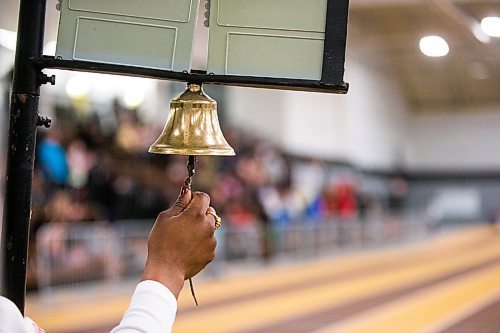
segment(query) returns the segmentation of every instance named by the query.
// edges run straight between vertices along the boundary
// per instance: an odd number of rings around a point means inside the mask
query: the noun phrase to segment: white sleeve
[[[158,282],[150,280],[139,282],[132,297],[130,305],[123,317],[119,325],[113,329],[110,333],[171,333],[177,309],[177,302],[175,297],[169,289],[162,284]]]
[[[32,320],[28,318],[24,318],[19,310],[13,302],[6,298],[0,295],[0,333],[10,333],[14,332],[19,333],[33,333],[38,332],[42,333],[46,331],[42,331]]]

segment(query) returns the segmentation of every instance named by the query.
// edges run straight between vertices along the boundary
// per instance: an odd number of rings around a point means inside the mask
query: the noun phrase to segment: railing
[[[37,234],[37,254],[36,267],[38,287],[43,293],[55,287],[86,284],[91,281],[98,281],[140,276],[147,254],[147,238],[153,221],[125,221],[113,224],[97,223],[50,223],[41,228]],[[424,228],[423,224],[415,223],[408,219],[403,220],[385,217],[362,222],[355,219],[344,220],[336,219],[321,221],[300,221],[284,226],[264,226],[259,222],[245,227],[232,227],[227,219],[222,228],[215,233],[218,240],[216,262],[221,263],[236,262],[240,263],[272,260],[277,258],[294,259],[311,257],[327,253],[368,246],[376,246],[420,235]],[[214,264],[206,273],[216,275],[218,265]]]
[[[127,221],[111,225],[103,223],[50,223],[44,226],[38,231],[36,239],[36,267],[38,287],[41,291],[46,291],[56,286],[70,285],[74,286],[91,281],[115,279],[139,274],[144,266],[147,252],[147,239],[151,226],[152,221]]]

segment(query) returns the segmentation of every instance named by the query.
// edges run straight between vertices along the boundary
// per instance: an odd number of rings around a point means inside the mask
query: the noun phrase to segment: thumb
[[[179,196],[170,208],[163,212],[167,217],[172,217],[177,215],[181,213],[188,205],[191,200],[192,196],[192,191],[185,186],[182,186],[181,189]]]

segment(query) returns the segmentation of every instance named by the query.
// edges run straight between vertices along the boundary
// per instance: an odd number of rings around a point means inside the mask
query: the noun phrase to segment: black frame
[[[344,94],[348,92],[348,84],[343,82],[336,81],[335,77],[328,81],[283,78],[225,75],[221,75],[207,74],[205,71],[193,70],[190,73],[130,66],[94,62],[56,59],[55,57],[44,56],[33,63],[41,69],[48,68],[72,70],[111,74],[135,76],[165,80],[181,81],[195,83],[206,83],[222,85],[228,85],[260,88],[294,90],[316,92]],[[331,67],[330,63],[327,67]]]
[[[10,120],[8,146],[2,239],[2,286],[1,293],[13,301],[22,312],[24,312],[28,240],[31,209],[32,178],[34,162],[36,127],[41,125],[48,126],[49,122],[38,114],[40,85],[46,83],[54,83],[54,78],[47,77],[41,71],[47,68],[51,68],[135,76],[159,79],[261,88],[295,90],[344,94],[348,92],[348,84],[344,82],[344,69],[349,0],[327,0],[327,6],[322,74],[321,80],[310,80],[279,78],[224,75],[213,75],[202,71],[180,72],[82,61],[62,60],[44,56],[42,52],[45,23],[46,0],[20,0],[18,35],[10,107]]]

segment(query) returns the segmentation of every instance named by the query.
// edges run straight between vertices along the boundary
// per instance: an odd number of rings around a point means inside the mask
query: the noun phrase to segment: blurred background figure
[[[48,132],[45,138],[41,139],[38,150],[38,160],[40,165],[40,169],[46,182],[50,185],[64,187],[69,182],[69,171],[67,155],[64,149],[61,145],[60,141],[61,139],[60,134],[57,130]]]

